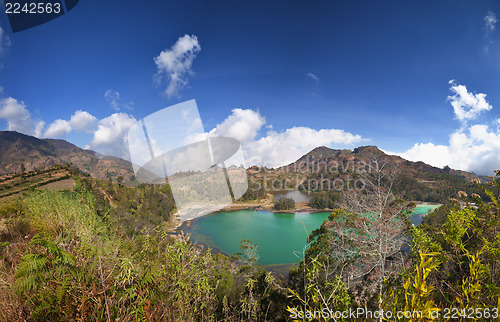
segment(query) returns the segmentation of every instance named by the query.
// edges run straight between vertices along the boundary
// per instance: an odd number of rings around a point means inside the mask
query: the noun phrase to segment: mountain
[[[254,167],[247,169],[252,182],[257,182],[265,186],[267,190],[296,189],[314,191],[340,191],[360,177],[360,168],[370,172],[369,167],[386,166],[398,168],[399,177],[393,188],[394,192],[403,195],[409,200],[413,200],[442,203],[451,197],[455,197],[459,191],[482,194],[481,190],[471,181],[481,179],[473,173],[447,168],[442,169],[420,162],[412,162],[395,155],[388,155],[375,146],[367,146],[359,147],[353,150],[337,150],[322,146],[314,149],[291,164],[275,169],[265,169]]]
[[[399,156],[386,154],[376,146],[364,146],[356,148],[352,151],[347,149],[341,150],[337,150],[322,146],[314,149],[300,158],[296,161],[279,169],[284,169],[289,171],[298,170],[308,172],[317,171],[318,168],[324,168],[325,164],[337,164],[340,172],[341,170],[351,168],[363,162],[367,164],[376,159],[380,166],[385,163],[396,165],[401,173],[405,175],[421,181],[428,181],[435,179],[436,175],[450,176],[458,178],[468,182],[481,179],[474,173],[459,170],[455,170],[448,167],[443,169],[429,165],[423,162],[414,162],[403,159]]]
[[[66,164],[71,163],[83,172],[87,173],[96,178],[105,178],[109,175],[114,178],[121,176],[128,182],[134,174],[131,162],[119,158],[108,156],[102,156],[95,152],[90,150],[84,150],[64,140],[56,139],[40,139],[13,131],[0,131],[0,174],[20,172],[22,164],[27,171],[37,169],[44,169],[56,164]]]

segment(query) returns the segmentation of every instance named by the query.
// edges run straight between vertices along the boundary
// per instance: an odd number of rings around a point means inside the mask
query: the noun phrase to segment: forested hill
[[[400,178],[396,182],[395,192],[403,192],[408,199],[424,201],[443,202],[461,190],[471,190],[474,186],[473,181],[481,179],[473,173],[452,169],[448,167],[438,168],[422,162],[412,162],[395,155],[388,155],[375,146],[367,146],[359,147],[353,150],[337,150],[322,146],[314,149],[291,164],[274,170],[278,173],[294,174],[299,173],[304,180],[311,179],[335,180],[337,178],[356,177],[357,168],[364,166],[368,169],[376,164],[369,164],[375,160],[378,166],[389,166],[397,169]]]
[[[45,169],[57,164],[66,164],[71,163],[82,171],[96,178],[105,178],[109,175],[114,178],[121,176],[128,182],[133,175],[133,170],[130,162],[119,158],[108,156],[100,156],[94,151],[82,149],[64,140],[56,139],[40,139],[12,131],[0,131],[0,174],[20,172],[23,165],[26,171],[37,169]]]

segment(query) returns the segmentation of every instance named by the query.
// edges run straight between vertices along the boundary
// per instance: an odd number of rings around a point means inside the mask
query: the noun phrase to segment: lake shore
[[[276,211],[270,213],[256,207],[256,203],[245,203],[239,207],[248,205],[253,206],[248,208],[227,210],[223,209],[202,217],[183,222],[181,227],[176,231],[176,236],[186,235],[194,242],[221,253],[228,255],[234,254],[239,251],[238,247],[242,239],[249,239],[259,245],[262,258],[259,262],[266,270],[286,273],[292,265],[300,260],[301,251],[306,242],[307,235],[313,230],[318,228],[328,217],[331,211],[315,211],[315,213],[287,211],[293,215],[276,215]],[[411,219],[412,224],[419,225],[429,208],[434,208],[440,205],[420,202]],[[275,239],[278,234],[281,238]],[[282,248],[276,247],[278,243]],[[295,208],[300,209],[300,204]],[[300,245],[299,241],[305,243]]]
[[[263,203],[265,204],[253,203],[234,203],[222,209],[222,211],[227,211],[244,210],[249,209],[260,210],[275,213],[285,213],[306,212],[310,213],[321,212],[327,212],[332,210],[330,209],[325,209],[321,210],[308,206],[308,202],[295,202],[295,209],[282,210],[278,210],[274,209],[274,204],[269,204]]]
[[[306,212],[310,213],[323,212],[327,212],[333,209],[319,209],[313,208],[308,205],[308,201],[295,202],[295,206],[293,209],[283,210],[278,210],[274,209],[274,194],[268,193],[265,199],[249,201],[241,202],[237,201],[230,205],[222,209],[222,211],[230,211],[250,209],[259,210],[275,213],[287,213]],[[286,192],[287,191],[282,191],[278,193]]]
[[[266,199],[247,201],[243,202],[237,201],[215,212],[228,212],[240,210],[251,210],[264,211],[272,213],[309,213],[330,212],[334,209],[318,209],[310,207],[307,201],[299,202],[295,202],[295,209],[279,210],[274,209],[274,194],[268,193]],[[175,214],[174,226],[168,230],[176,233],[182,226],[182,230],[191,226],[196,218],[188,220],[184,222]],[[437,207],[441,205],[440,203],[417,201],[412,201],[418,206],[433,206]]]

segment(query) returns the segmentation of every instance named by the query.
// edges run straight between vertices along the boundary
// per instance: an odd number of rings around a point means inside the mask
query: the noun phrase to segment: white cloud
[[[71,116],[71,118],[69,122],[75,131],[91,133],[96,128],[97,122],[97,118],[86,111],[78,110]]]
[[[450,100],[453,107],[456,118],[461,122],[465,122],[476,119],[479,114],[484,111],[488,111],[492,109],[492,107],[486,100],[486,94],[482,93],[475,94],[468,91],[465,85],[457,85],[452,79],[449,83],[452,85],[450,89],[454,94],[446,99]]]
[[[439,167],[450,166],[451,168],[474,172],[480,175],[492,175],[494,170],[500,169],[500,133],[492,131],[487,125],[474,125],[464,130],[459,130],[455,132],[450,136],[449,145],[435,145],[431,143],[417,143],[409,150],[399,155],[404,158],[411,161],[422,161],[431,165]]]
[[[497,21],[495,13],[491,11],[488,11],[488,13],[484,18],[484,27],[486,31],[487,34],[492,32],[495,30]]]
[[[186,86],[188,82],[187,79],[190,74],[193,74],[191,67],[193,61],[201,49],[198,39],[195,35],[190,36],[186,34],[178,39],[176,43],[169,49],[166,49],[161,52],[159,56],[154,59],[158,69],[156,76],[157,80],[161,81],[162,77],[166,75],[168,84],[165,93],[170,97],[178,95],[180,90]]]
[[[248,165],[264,165],[270,167],[275,167],[284,165],[295,161],[303,155],[318,146],[325,145],[330,145],[351,146],[364,140],[358,135],[354,135],[348,132],[336,129],[325,129],[317,130],[306,127],[294,127],[281,132],[270,130],[262,137],[256,140],[256,138],[262,128],[269,128],[264,117],[257,111],[249,109],[241,109],[237,108],[232,110],[232,114],[221,123],[209,132],[210,136],[220,136],[231,137],[239,140],[242,144],[246,160]],[[197,134],[190,137],[189,143],[195,142],[206,138],[206,134]]]
[[[80,132],[92,133],[96,129],[97,123],[97,118],[85,111],[77,110],[71,117],[69,121],[58,119],[52,122],[44,134],[44,136],[49,137],[57,137],[62,138],[74,130]]]
[[[6,130],[15,131],[29,135],[33,135],[39,137],[41,134],[45,123],[41,121],[34,121],[31,116],[30,112],[28,111],[24,102],[15,99],[11,97],[0,99],[0,119],[5,119],[7,122],[7,126]]]
[[[63,137],[70,133],[72,129],[68,121],[60,119],[58,119],[51,123],[44,135],[46,137]]]
[[[119,107],[118,101],[120,98],[120,94],[117,92],[110,89],[106,91],[104,96],[111,106],[111,107],[117,111],[119,111],[120,108]]]
[[[293,127],[283,132],[270,131],[263,137],[256,141],[248,142],[245,156],[248,164],[255,164],[273,167],[281,166],[295,161],[303,155],[316,147],[324,145],[329,146],[335,145],[348,146],[364,141],[360,135],[354,135],[343,130],[335,129],[325,129],[317,130],[306,127]]]
[[[484,32],[484,38],[486,43],[484,49],[486,55],[489,51],[489,46],[494,42],[491,38],[491,34],[495,31],[497,21],[495,13],[491,11],[488,11],[488,13],[484,18],[484,28],[483,26]]]
[[[407,151],[403,153],[388,153],[391,154],[395,154],[399,155],[403,158],[413,162],[421,161],[434,166],[442,168],[447,165],[453,165],[453,157],[450,151],[449,146],[441,145],[435,145],[432,143],[417,143],[411,148]]]
[[[93,138],[89,146],[91,148],[103,154],[117,156],[126,159],[130,159],[126,139],[128,131],[137,121],[133,116],[123,113],[115,113],[99,121],[97,129],[94,133]]]
[[[467,92],[466,86],[460,85],[454,85],[454,81],[449,81],[453,85],[451,90],[455,92],[454,96],[448,97],[454,109],[457,119],[462,122],[461,128],[453,132],[450,136],[448,145],[436,145],[432,143],[418,143],[405,152],[397,154],[402,157],[411,161],[421,161],[441,168],[447,165],[455,169],[475,172],[480,175],[491,175],[493,171],[500,168],[500,122],[498,119],[491,122],[491,125],[485,124],[476,124],[468,125],[464,122],[474,120],[480,112],[492,110],[492,106],[485,100],[486,94],[474,94]]]
[[[232,114],[214,129],[210,133],[211,135],[218,136],[232,137],[244,143],[254,140],[258,132],[266,122],[265,118],[257,111],[249,109],[243,109],[237,108],[232,110]]]
[[[314,74],[310,72],[307,74],[307,76],[316,81],[319,81],[320,80],[319,77],[318,77]]]
[[[134,102],[130,102],[126,104],[121,102],[120,99],[121,98],[120,93],[111,89],[109,89],[105,92],[104,96],[110,105],[115,111],[119,111],[122,108],[126,108],[129,110],[133,110],[133,108]]]
[[[11,43],[10,38],[6,35],[4,30],[0,25],[0,55],[3,54],[7,47],[9,47]]]
[[[44,135],[47,137],[58,137],[63,138],[68,134],[74,131],[86,133],[92,133],[93,137],[89,145],[84,148],[88,149],[92,149],[103,154],[115,156],[128,159],[128,149],[125,140],[128,130],[137,121],[133,116],[123,113],[115,113],[98,121],[96,117],[85,111],[77,110],[71,117],[69,121],[68,120],[58,119],[51,123]]]

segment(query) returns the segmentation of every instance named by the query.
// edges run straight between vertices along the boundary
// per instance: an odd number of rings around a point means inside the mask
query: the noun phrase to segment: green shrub
[[[294,209],[295,207],[295,201],[291,198],[285,198],[283,197],[278,200],[274,202],[274,209],[277,210],[287,210]]]

